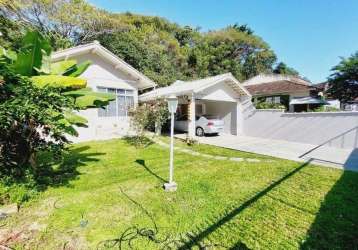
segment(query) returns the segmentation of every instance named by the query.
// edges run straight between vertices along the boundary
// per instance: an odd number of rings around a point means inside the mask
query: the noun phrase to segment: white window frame
[[[99,118],[125,118],[129,117],[129,112],[128,107],[126,101],[127,97],[132,97],[132,102],[133,100],[132,107],[136,106],[135,105],[135,90],[131,89],[119,88],[113,87],[97,86],[97,91],[104,93],[111,93],[115,94],[116,98],[112,101],[115,101],[116,113],[117,114],[112,116],[105,114],[107,115],[100,115],[101,110],[102,108],[99,109],[97,114]],[[119,115],[118,97],[121,96],[125,98],[125,107],[126,107],[125,111],[125,115]],[[109,89],[112,89],[117,93],[109,92]],[[106,106],[105,109],[107,111],[108,106]],[[120,93],[118,92],[122,91],[125,93]],[[101,91],[101,90],[105,90],[106,91]]]

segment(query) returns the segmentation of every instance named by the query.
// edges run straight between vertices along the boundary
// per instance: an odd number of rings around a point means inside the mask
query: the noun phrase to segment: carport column
[[[195,97],[194,93],[193,93],[189,102],[189,109],[188,120],[189,118],[188,127],[188,134],[190,138],[196,137],[195,136],[195,116],[196,118],[195,109]]]
[[[237,103],[237,135],[241,135],[244,134],[244,129],[245,117],[244,119],[245,111],[245,105],[247,104],[249,105],[251,104],[247,102],[249,97],[241,96],[238,102]],[[245,103],[246,103],[246,104],[242,104]],[[251,105],[253,105],[252,103]]]
[[[236,126],[237,132],[236,130],[236,135],[238,135],[242,134],[243,130],[243,119],[242,106],[240,102],[237,102],[236,111],[237,112],[236,117],[236,122],[237,122]]]

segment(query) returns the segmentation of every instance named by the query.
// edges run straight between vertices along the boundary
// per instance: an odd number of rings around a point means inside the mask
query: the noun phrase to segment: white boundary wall
[[[358,148],[358,112],[318,112],[296,113],[286,113],[281,110],[255,110],[250,114],[246,114],[243,123],[244,130],[243,128],[244,135],[250,136],[283,140],[319,145],[324,144],[325,146],[329,146],[341,148]]]

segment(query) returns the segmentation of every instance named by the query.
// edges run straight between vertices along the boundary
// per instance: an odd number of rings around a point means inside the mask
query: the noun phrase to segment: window
[[[118,89],[114,88],[110,88],[98,87],[98,91],[101,92],[112,93],[116,95],[116,99],[110,102],[109,105],[104,108],[105,109],[100,108],[98,111],[98,116],[101,117],[126,117],[128,116],[128,112],[133,106],[134,108],[134,91],[132,90]]]
[[[265,102],[268,103],[273,103],[273,97],[266,97],[266,98]]]
[[[274,99],[274,103],[276,104],[280,104],[281,103],[281,99],[280,96],[275,96]]]

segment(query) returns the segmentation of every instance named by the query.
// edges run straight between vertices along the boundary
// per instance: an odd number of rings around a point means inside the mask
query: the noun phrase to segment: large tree
[[[285,63],[281,62],[277,64],[273,71],[273,73],[278,74],[287,75],[291,75],[298,76],[299,74],[299,72],[293,68],[287,66]]]
[[[339,64],[332,68],[333,72],[328,79],[329,88],[327,92],[332,97],[338,99],[342,102],[350,101],[358,98],[358,50],[356,53],[347,58],[343,58]]]
[[[151,24],[136,24],[139,26],[126,31],[114,32],[107,34],[102,34],[95,36],[95,39],[100,41],[101,44],[120,57],[160,85],[164,86],[173,82],[177,79],[181,79],[186,78],[187,64],[186,65],[188,45],[181,46],[179,41],[175,37],[180,30],[170,32],[159,29],[158,27]],[[183,44],[187,42],[190,38],[184,34],[181,34],[181,41]]]
[[[224,29],[202,33],[199,29],[187,26],[183,27],[159,17],[145,16],[128,13],[118,14],[109,12],[99,9],[83,0],[12,0],[13,6],[5,5],[2,12],[8,18],[34,26],[52,37],[68,38],[76,44],[98,40],[107,48],[120,57],[127,61],[162,86],[168,85],[177,79],[187,80],[195,78],[204,77],[228,72],[232,72],[238,79],[243,80],[261,73],[272,72],[272,67],[276,59],[275,55],[268,45],[246,25],[235,24]],[[66,43],[54,44],[56,48],[70,46]],[[54,42],[62,40],[55,38]]]
[[[202,39],[197,44],[190,52],[189,59],[189,66],[195,69],[195,74],[200,77],[219,74],[227,72],[231,72],[236,77],[240,80],[244,80],[260,73],[271,72],[272,66],[276,59],[274,52],[270,48],[261,38],[249,32],[240,30],[240,29],[229,27],[218,31],[212,31],[203,35]]]
[[[7,17],[23,23],[25,25],[36,27],[41,33],[50,34],[56,39],[62,39],[69,38],[75,42],[80,43],[88,37],[94,35],[92,34],[107,32],[116,29],[122,28],[121,20],[113,17],[116,16],[105,11],[97,8],[83,0],[3,0],[3,3],[0,9],[0,14]],[[66,47],[71,44],[66,43],[61,43],[62,47]]]

